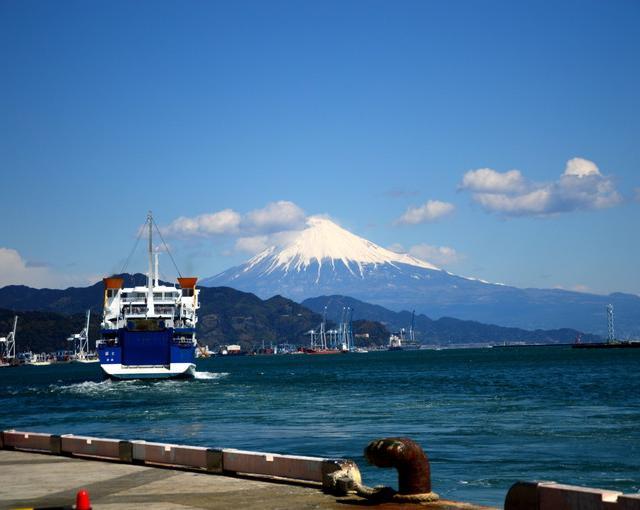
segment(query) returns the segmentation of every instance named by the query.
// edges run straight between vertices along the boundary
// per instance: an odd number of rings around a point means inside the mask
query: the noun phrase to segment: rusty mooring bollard
[[[400,502],[425,502],[438,500],[438,495],[431,491],[430,468],[428,458],[418,443],[408,438],[386,438],[373,441],[365,448],[364,453],[366,460],[377,467],[393,467],[397,469],[399,489],[397,492],[388,487],[371,488],[358,484],[355,488],[358,495],[370,499]]]

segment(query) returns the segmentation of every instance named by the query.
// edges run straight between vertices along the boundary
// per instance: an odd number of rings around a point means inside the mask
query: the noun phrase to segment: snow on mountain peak
[[[269,273],[280,267],[286,271],[293,269],[298,271],[305,269],[313,263],[317,261],[320,270],[324,262],[335,267],[335,261],[341,261],[352,272],[352,266],[356,266],[362,276],[364,265],[393,264],[400,263],[438,271],[436,266],[406,254],[397,253],[379,246],[344,229],[329,219],[318,216],[312,216],[307,219],[307,228],[301,231],[294,237],[280,250],[273,246],[260,253],[251,259],[246,266],[245,271],[266,260],[271,261],[265,272]]]

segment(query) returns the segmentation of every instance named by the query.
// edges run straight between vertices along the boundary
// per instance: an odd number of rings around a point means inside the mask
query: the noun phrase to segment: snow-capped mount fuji
[[[279,294],[301,301],[309,297],[329,293],[333,294],[347,291],[352,295],[368,292],[373,285],[379,291],[395,287],[401,280],[431,278],[432,274],[445,273],[434,265],[406,254],[393,252],[350,232],[328,219],[321,217],[309,217],[306,228],[296,233],[281,247],[272,246],[259,253],[246,263],[204,280],[202,284],[206,286],[225,285],[252,292],[264,298]]]
[[[606,332],[606,305],[611,302],[617,308],[617,329],[628,334],[640,334],[640,298],[634,295],[618,294],[603,296],[552,289],[521,289],[454,275],[420,259],[391,251],[346,230],[330,220],[322,217],[312,217],[307,220],[306,228],[296,233],[281,247],[271,246],[245,263],[202,281],[203,286],[228,286],[267,298],[278,294],[301,302],[308,298],[326,295],[345,295],[397,311],[414,309],[434,319],[445,316],[530,329],[572,328],[602,334]]]
[[[293,272],[307,271],[311,268],[317,269],[316,280],[320,281],[323,271],[335,272],[341,264],[354,276],[363,278],[368,269],[387,264],[393,266],[406,265],[433,270],[439,270],[436,266],[406,254],[400,254],[381,247],[342,228],[330,220],[320,217],[310,217],[307,221],[307,228],[303,230],[295,238],[279,251],[273,246],[263,251],[248,261],[242,272],[247,272],[267,261],[268,265],[262,275],[276,271]]]

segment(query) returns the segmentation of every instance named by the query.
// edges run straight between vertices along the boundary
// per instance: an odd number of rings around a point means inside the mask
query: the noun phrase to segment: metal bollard
[[[365,449],[364,454],[367,461],[378,467],[395,467],[398,473],[399,494],[406,494],[431,493],[430,465],[427,457],[420,445],[408,438],[387,438],[371,442]]]
[[[355,488],[356,493],[362,497],[377,501],[389,501],[401,503],[422,503],[439,500],[439,496],[431,491],[430,467],[427,455],[423,451],[419,444],[408,438],[399,438],[393,437],[372,441],[364,450],[365,458],[372,464],[378,467],[394,467],[398,472],[398,480],[399,488],[397,492],[389,487],[372,488],[357,484]]]

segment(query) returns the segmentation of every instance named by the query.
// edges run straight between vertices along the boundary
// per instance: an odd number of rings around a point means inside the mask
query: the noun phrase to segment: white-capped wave
[[[221,372],[223,373],[206,372],[202,372],[196,371],[192,374],[194,378],[200,380],[216,380],[225,377],[229,375],[229,373]]]

